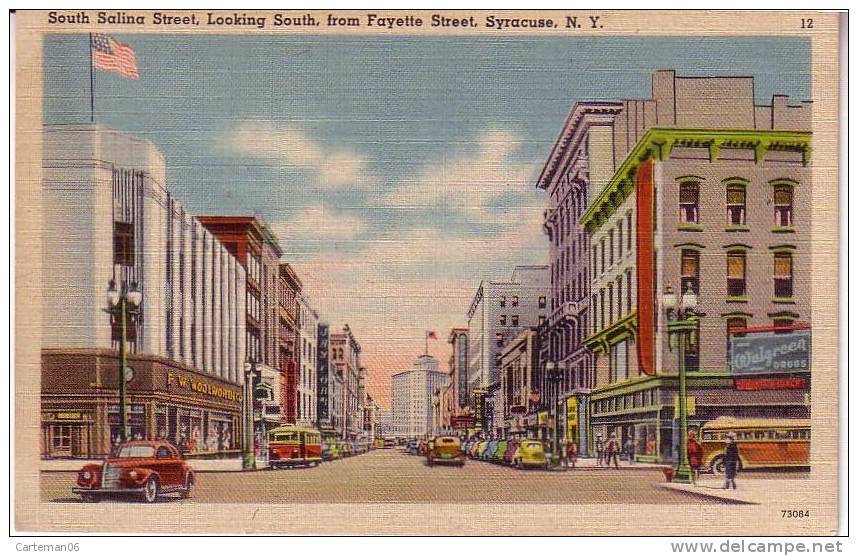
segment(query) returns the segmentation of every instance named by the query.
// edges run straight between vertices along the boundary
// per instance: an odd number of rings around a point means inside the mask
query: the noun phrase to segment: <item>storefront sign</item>
[[[737,390],[767,390],[790,389],[802,389],[806,387],[806,380],[802,378],[735,378],[735,386]]]
[[[566,438],[567,442],[577,442],[578,420],[578,401],[575,397],[566,398]]]
[[[763,332],[750,332],[740,336],[730,336],[730,371],[736,375],[743,375],[806,371],[810,369],[811,329],[801,329],[784,332],[767,331]]]
[[[452,427],[457,430],[468,429],[474,428],[475,424],[475,419],[473,416],[469,416],[452,416],[451,419]]]
[[[475,402],[475,427],[479,429],[481,428],[485,429],[487,424],[486,421],[487,418],[486,413],[486,390],[478,388],[474,390]]]
[[[167,371],[167,386],[188,389],[211,397],[238,402],[242,402],[242,396],[240,392],[206,381],[192,378],[179,372]]]
[[[319,324],[317,328],[317,418],[320,423],[327,422],[330,417],[329,410],[329,387],[328,383],[329,377],[329,326],[324,324]]]
[[[77,420],[81,419],[81,412],[59,412],[55,415],[57,420]]]

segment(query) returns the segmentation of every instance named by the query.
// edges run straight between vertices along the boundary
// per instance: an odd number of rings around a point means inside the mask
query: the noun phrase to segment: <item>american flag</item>
[[[105,34],[92,34],[91,39],[92,60],[94,68],[102,71],[118,73],[128,78],[135,79],[139,78],[134,50],[127,44],[120,42]]]

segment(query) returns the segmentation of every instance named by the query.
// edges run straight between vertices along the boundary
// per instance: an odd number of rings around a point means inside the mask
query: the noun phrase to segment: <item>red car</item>
[[[78,488],[72,489],[85,501],[93,502],[106,495],[123,494],[136,494],[145,502],[153,503],[159,495],[169,493],[178,493],[183,499],[189,496],[194,483],[194,473],[177,449],[169,443],[160,441],[130,441],[122,444],[115,449],[112,455],[101,464],[88,464],[79,471],[77,479]]]

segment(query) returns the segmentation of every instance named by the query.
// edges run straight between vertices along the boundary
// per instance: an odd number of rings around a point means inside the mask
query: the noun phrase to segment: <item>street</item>
[[[386,503],[407,502],[428,503],[580,503],[711,504],[716,502],[684,493],[656,488],[663,479],[660,469],[651,468],[610,470],[580,470],[561,472],[538,470],[523,471],[503,466],[471,460],[463,467],[426,466],[424,457],[406,455],[398,449],[374,450],[348,459],[324,463],[318,467],[248,472],[199,472],[191,498],[185,502],[164,496],[165,503]],[[76,474],[69,472],[42,472],[41,477],[41,496],[44,501],[79,503],[79,498],[71,493]],[[755,478],[784,474],[754,473]],[[790,478],[803,479],[805,473],[794,473]]]

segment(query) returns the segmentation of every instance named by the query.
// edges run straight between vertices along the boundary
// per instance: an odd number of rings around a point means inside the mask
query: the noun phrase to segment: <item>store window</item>
[[[746,295],[746,253],[743,251],[731,251],[727,253],[727,295],[730,297],[741,297]]]
[[[777,298],[793,298],[793,267],[792,254],[788,252],[778,252],[774,254],[774,296]]]
[[[776,226],[787,227],[792,226],[793,218],[793,189],[792,185],[780,184],[774,186],[773,197],[775,224]]]
[[[679,206],[680,210],[680,221],[684,223],[691,223],[695,224],[699,223],[699,184],[687,182],[680,184]]]
[[[681,253],[681,294],[684,294],[689,288],[695,293],[699,294],[699,251],[685,249]]]
[[[746,222],[746,189],[744,184],[732,184],[727,186],[726,197],[727,223],[731,225],[744,225]]]
[[[133,266],[135,253],[134,244],[134,229],[132,223],[116,221],[114,223],[114,265]]]

